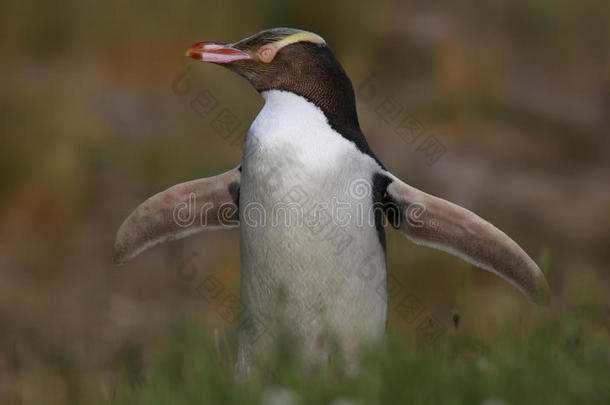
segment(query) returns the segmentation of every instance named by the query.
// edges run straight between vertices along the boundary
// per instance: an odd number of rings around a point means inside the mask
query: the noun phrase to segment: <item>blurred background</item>
[[[361,127],[374,151],[389,170],[413,186],[471,209],[512,236],[543,268],[552,288],[555,314],[573,313],[580,330],[591,329],[607,337],[610,326],[610,186],[610,3],[606,1],[458,1],[450,5],[382,0],[374,2],[171,1],[27,1],[0,2],[0,278],[0,399],[12,403],[73,403],[91,390],[106,399],[115,397],[115,382],[124,364],[146,376],[152,340],[164,338],[177,320],[188,316],[214,332],[229,335],[227,347],[233,347],[233,318],[220,301],[239,294],[239,258],[238,231],[206,233],[155,248],[120,269],[111,263],[114,235],[122,220],[144,199],[179,182],[222,173],[240,163],[244,133],[262,105],[262,99],[246,81],[221,67],[199,63],[183,56],[186,48],[197,41],[236,41],[268,27],[287,26],[313,31],[324,37],[356,87]],[[456,316],[461,330],[491,343],[501,331],[497,314],[501,309],[520,322],[538,310],[506,282],[446,254],[412,244],[388,228],[388,260],[391,278],[400,292],[390,298],[390,333],[418,334],[427,319],[435,338],[450,340]],[[218,299],[202,295],[196,288],[207,277],[218,279]],[[224,110],[233,117],[231,134],[218,130],[214,119]],[[214,100],[204,111],[194,102],[201,93]],[[431,139],[438,148],[432,159],[422,146]],[[416,303],[405,312],[398,295]],[[585,322],[595,312],[596,322]]]

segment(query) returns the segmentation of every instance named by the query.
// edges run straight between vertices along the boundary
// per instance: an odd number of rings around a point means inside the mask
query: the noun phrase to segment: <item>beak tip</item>
[[[189,49],[185,52],[185,56],[198,60],[202,60],[203,58],[203,56],[201,52],[194,51],[190,49]]]

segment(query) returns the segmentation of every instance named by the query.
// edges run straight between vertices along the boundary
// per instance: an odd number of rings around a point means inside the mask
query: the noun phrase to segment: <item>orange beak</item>
[[[210,62],[214,63],[223,64],[229,63],[238,60],[243,60],[252,59],[252,57],[247,53],[238,49],[233,47],[233,44],[223,44],[211,42],[199,42],[188,48],[186,52],[186,56],[206,62]]]

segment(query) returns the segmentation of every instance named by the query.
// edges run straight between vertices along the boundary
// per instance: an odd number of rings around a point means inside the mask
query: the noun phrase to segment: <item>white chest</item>
[[[369,335],[383,335],[385,323],[385,257],[372,216],[372,174],[380,168],[374,159],[360,152],[353,143],[342,137],[329,126],[322,111],[303,98],[291,93],[272,90],[263,94],[267,102],[250,128],[243,157],[240,197],[241,264],[242,299],[259,319],[272,319],[278,316],[278,307],[283,310],[282,318],[291,322],[291,329],[304,340],[304,346],[314,341],[323,324],[333,324],[337,334],[349,334],[357,330],[367,330]],[[288,302],[278,302],[281,296]]]
[[[376,233],[370,217],[373,200],[372,191],[372,174],[380,168],[373,158],[360,152],[353,143],[342,137],[330,127],[322,111],[303,98],[292,93],[273,90],[265,93],[266,104],[251,126],[244,152],[240,198],[240,207],[242,215],[243,243],[250,245],[258,243],[251,239],[245,239],[246,235],[262,238],[280,238],[272,246],[301,244],[299,250],[312,255],[321,255],[327,251],[326,243],[329,238],[336,244],[348,244],[368,241],[369,233]],[[335,251],[339,253],[346,246],[335,246]],[[372,243],[371,247],[377,250],[379,243]],[[336,261],[346,260],[339,257]]]

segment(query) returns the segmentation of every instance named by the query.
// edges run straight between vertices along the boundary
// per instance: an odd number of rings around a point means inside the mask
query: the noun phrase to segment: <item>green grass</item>
[[[610,403],[610,343],[607,320],[594,312],[575,311],[561,316],[541,308],[531,317],[517,317],[513,314],[500,315],[496,334],[483,337],[454,325],[433,343],[407,337],[417,335],[407,330],[392,332],[385,347],[365,349],[361,372],[354,377],[347,376],[336,367],[304,373],[293,359],[288,341],[279,343],[278,359],[270,372],[254,375],[249,382],[238,384],[233,380],[234,344],[217,330],[207,331],[198,320],[181,317],[162,334],[119,344],[111,360],[98,362],[78,356],[66,346],[42,340],[23,341],[2,347],[0,354],[7,371],[14,376],[40,375],[60,387],[54,396],[42,396],[45,403],[158,404],[218,404],[223,403],[256,404],[282,390],[288,391],[298,404],[327,404],[341,398],[367,404],[420,403],[516,404],[531,403]],[[13,403],[34,403],[23,398],[42,398],[22,393],[13,397]],[[32,383],[27,389],[36,391],[43,388]]]
[[[361,403],[483,403],[494,399],[508,403],[609,403],[610,396],[610,349],[607,331],[597,330],[584,338],[581,323],[574,319],[567,321],[542,314],[533,325],[526,327],[507,320],[493,341],[475,337],[454,329],[432,344],[408,341],[402,334],[391,335],[386,349],[371,349],[366,354],[361,373],[353,378],[345,376],[340,370],[333,368],[306,375],[289,359],[278,361],[274,373],[255,377],[249,384],[234,385],[228,363],[222,365],[214,358],[216,350],[203,344],[205,332],[193,324],[183,324],[176,327],[171,338],[171,344],[153,348],[155,355],[149,373],[137,384],[130,384],[128,375],[121,379],[115,403],[178,404],[203,403],[258,403],[266,390],[280,387],[291,390],[302,404],[330,403],[336,398],[349,398]]]

